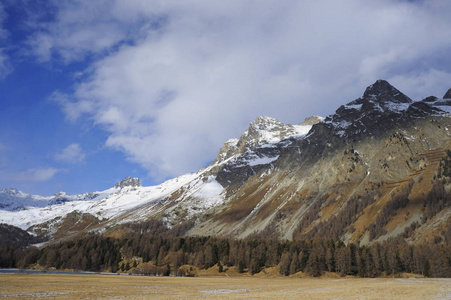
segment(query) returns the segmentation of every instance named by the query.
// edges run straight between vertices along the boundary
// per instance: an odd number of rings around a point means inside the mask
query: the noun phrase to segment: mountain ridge
[[[0,217],[0,221],[26,229],[37,234],[44,234],[57,238],[65,237],[68,229],[64,229],[70,222],[84,225],[70,233],[99,232],[118,235],[122,224],[158,219],[171,228],[190,223],[187,235],[213,235],[243,238],[255,235],[285,239],[308,238],[324,236],[365,243],[401,236],[413,243],[429,241],[442,234],[435,224],[451,227],[451,211],[448,200],[451,196],[447,191],[451,188],[451,178],[443,173],[451,147],[450,119],[451,101],[447,100],[449,89],[442,100],[431,96],[419,101],[413,101],[384,80],[379,80],[367,88],[361,97],[339,107],[335,112],[324,119],[315,117],[297,125],[284,124],[270,117],[257,117],[239,138],[226,141],[212,164],[196,173],[184,175],[154,187],[142,187],[138,179],[128,177],[110,189],[99,193],[94,199],[83,201],[68,201],[52,206],[6,212]],[[438,206],[432,201],[434,197],[442,204]],[[35,218],[31,222],[27,210]],[[44,214],[46,218],[35,217]]]

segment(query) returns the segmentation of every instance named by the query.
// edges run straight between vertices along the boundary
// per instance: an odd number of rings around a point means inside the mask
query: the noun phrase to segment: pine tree
[[[431,269],[429,260],[425,260],[423,270],[423,275],[427,277],[430,277],[430,269]]]
[[[284,252],[282,255],[279,266],[280,267],[279,272],[282,275],[286,276],[290,274],[291,255],[289,252]]]
[[[289,273],[292,274],[294,274],[298,272],[299,268],[299,261],[298,256],[295,251],[295,253],[293,253],[292,258],[290,265]]]

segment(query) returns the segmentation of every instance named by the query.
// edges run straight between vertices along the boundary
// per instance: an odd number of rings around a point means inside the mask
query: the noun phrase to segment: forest
[[[160,223],[154,221],[142,224],[129,225],[129,233],[121,239],[91,234],[77,239],[49,245],[41,249],[35,247],[21,248],[0,247],[0,268],[27,268],[38,266],[47,269],[51,268],[90,271],[128,272],[132,274],[174,276],[196,276],[196,270],[211,268],[216,265],[221,273],[231,268],[240,273],[248,272],[255,275],[266,268],[278,266],[281,275],[287,276],[301,271],[313,277],[321,276],[327,272],[335,272],[343,276],[375,277],[394,276],[404,272],[419,274],[429,277],[451,277],[451,247],[439,241],[435,244],[425,245],[409,245],[401,238],[382,243],[375,243],[369,246],[361,246],[351,243],[346,245],[342,241],[326,238],[317,238],[302,240],[284,241],[269,239],[237,239],[213,237],[193,237],[179,236],[180,232],[165,229]]]

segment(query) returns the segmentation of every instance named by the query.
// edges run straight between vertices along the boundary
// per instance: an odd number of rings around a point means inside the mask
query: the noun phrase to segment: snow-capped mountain
[[[91,193],[87,193],[76,195],[68,195],[63,192],[58,193],[52,196],[45,196],[33,195],[27,194],[23,192],[13,188],[6,189],[0,190],[0,210],[13,211],[25,210],[34,207],[43,207],[60,204],[67,202],[76,201],[86,201],[93,200],[99,197],[102,197],[102,194],[97,192]]]
[[[154,215],[166,211],[165,221],[169,222],[174,219],[173,215],[182,205],[186,219],[190,218],[224,202],[224,188],[216,179],[215,170],[231,167],[246,166],[250,168],[269,164],[278,158],[273,149],[272,155],[266,156],[258,151],[260,147],[277,149],[275,145],[283,139],[295,137],[299,138],[307,133],[312,125],[296,125],[284,124],[272,118],[264,117],[259,117],[252,123],[239,140],[230,140],[225,143],[223,150],[229,145],[233,152],[227,154],[224,150],[219,151],[218,159],[208,167],[196,173],[184,175],[165,182],[157,186],[143,187],[138,178],[128,177],[107,190],[75,195],[68,195],[62,192],[49,197],[28,194],[14,189],[5,189],[0,191],[0,209],[4,211],[0,216],[0,223],[5,223],[16,226],[22,229],[38,228],[47,233],[52,233],[56,232],[66,216],[72,212],[87,213],[96,217],[99,221],[114,220],[118,224],[126,222],[143,221]],[[133,210],[137,212],[130,217],[122,215]]]
[[[171,195],[174,192],[201,174],[188,174],[168,181],[158,186],[146,187],[142,187],[137,178],[132,178],[128,177],[109,189],[103,191],[71,196],[63,193],[48,197],[29,195],[13,189],[5,190],[1,191],[0,200],[4,208],[0,218],[0,223],[5,223],[26,229],[39,224],[48,223],[53,228],[61,222],[63,217],[74,211],[92,214],[101,221],[109,219],[145,203],[153,203]]]
[[[184,175],[156,186],[142,187],[138,179],[128,178],[104,191],[72,196],[59,194],[49,197],[32,196],[12,189],[0,191],[0,223],[7,223],[35,233],[61,238],[88,231],[121,234],[122,224],[159,220],[171,228],[190,223],[188,234],[245,237],[254,235],[289,239],[322,236],[369,243],[399,236],[413,242],[428,242],[444,235],[440,228],[451,228],[451,153],[451,88],[442,99],[432,96],[420,101],[413,101],[384,80],[379,80],[366,89],[361,97],[338,108],[335,113],[325,118],[312,117],[297,125],[284,124],[270,117],[258,117],[239,138],[226,141],[213,163],[196,173]]]

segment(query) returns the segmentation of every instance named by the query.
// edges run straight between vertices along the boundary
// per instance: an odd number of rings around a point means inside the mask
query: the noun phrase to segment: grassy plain
[[[13,299],[148,299],[196,299],[200,298],[231,299],[398,299],[451,299],[451,279],[397,278],[360,279],[354,278],[339,279],[333,278],[276,278],[254,277],[199,277],[193,278],[171,277],[154,277],[103,275],[65,275],[43,274],[0,274],[0,298]]]

